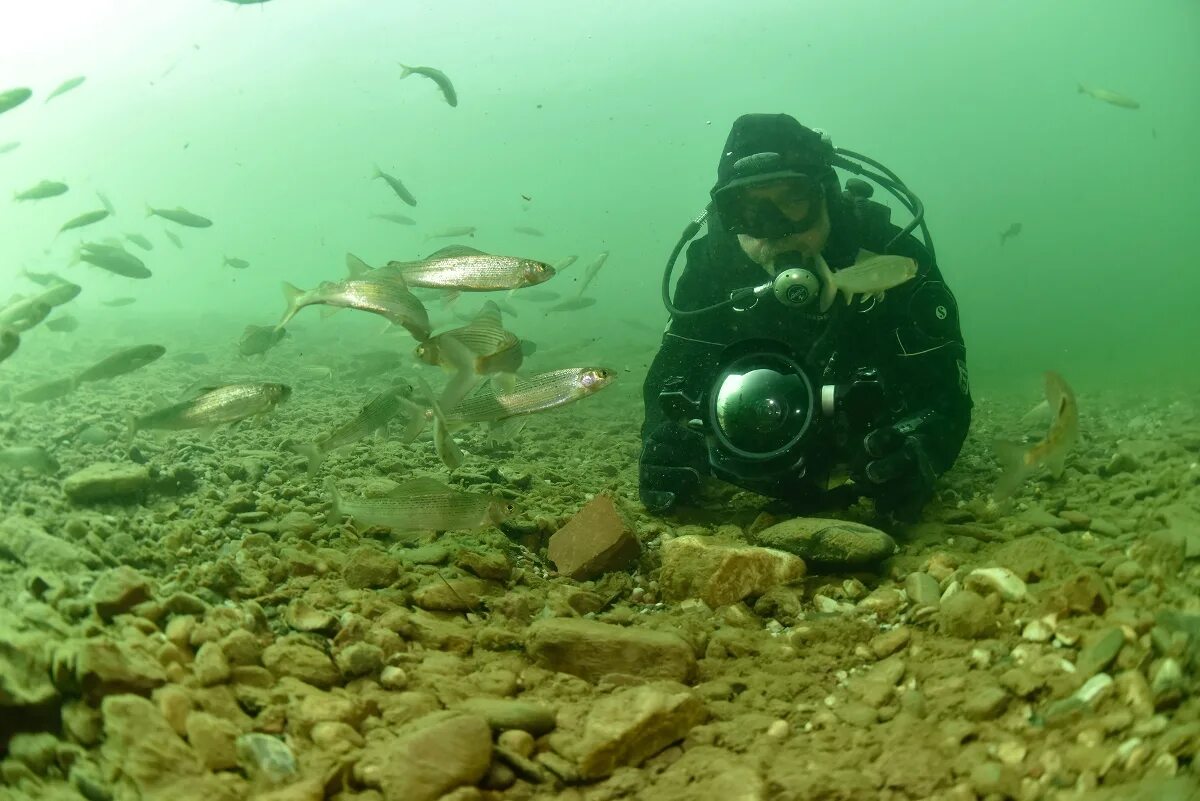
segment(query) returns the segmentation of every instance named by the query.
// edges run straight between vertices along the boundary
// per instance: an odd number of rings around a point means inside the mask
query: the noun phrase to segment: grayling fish
[[[96,211],[87,212],[69,220],[60,227],[59,233],[88,226],[105,219],[110,216],[110,212],[104,208]]]
[[[249,262],[243,259],[225,256],[223,259],[223,266],[228,266],[232,268],[241,270],[246,269],[250,266]]]
[[[86,81],[86,76],[78,76],[67,80],[62,83],[47,96],[45,103],[82,85]]]
[[[33,187],[24,191],[15,194],[14,199],[20,201],[46,199],[62,195],[67,192],[69,188],[65,183],[47,180],[43,180]]]
[[[57,472],[60,468],[59,464],[45,448],[38,446],[11,446],[0,450],[0,468],[15,470],[27,469],[39,474],[52,474]]]
[[[86,243],[81,246],[78,258],[83,261],[115,274],[136,279],[143,279],[150,278],[152,274],[142,260],[120,247],[97,243]]]
[[[58,333],[68,333],[76,330],[79,326],[78,320],[69,314],[45,320],[45,328]]]
[[[417,201],[410,191],[405,187],[401,180],[381,170],[380,166],[374,165],[375,173],[374,178],[381,178],[385,180],[399,198],[409,205],[416,207]]]
[[[1008,239],[1018,236],[1021,233],[1023,225],[1019,222],[1013,222],[1010,226],[1000,233],[999,240],[1000,245],[1003,246]]]
[[[609,253],[606,251],[599,254],[585,269],[584,276],[577,293],[581,296],[598,274],[601,269],[606,263]]]
[[[308,476],[314,476],[328,453],[358,441],[384,428],[405,407],[399,398],[411,394],[411,387],[406,385],[389,388],[378,394],[364,405],[353,418],[310,443],[297,443],[292,446],[293,450],[308,459]]]
[[[407,262],[393,261],[379,270],[397,274],[410,286],[458,291],[490,291],[516,289],[539,284],[552,278],[555,272],[549,265],[530,259],[489,254],[461,245],[453,245],[440,249],[423,260]]]
[[[131,305],[136,302],[136,298],[127,296],[107,300],[100,302],[105,306],[117,308]]]
[[[20,342],[20,338],[19,333],[8,328],[0,329],[0,363],[9,357],[18,349]]]
[[[515,232],[534,237],[543,237],[544,233],[539,229],[527,226],[515,226],[513,229]]]
[[[213,225],[212,220],[179,207],[172,209],[158,209],[147,205],[147,216],[157,216],[183,226],[193,228],[207,228]]]
[[[287,334],[286,329],[273,326],[247,325],[239,342],[239,353],[243,356],[262,355],[283,339]]]
[[[179,236],[170,230],[164,230],[165,235],[177,248],[182,249],[183,247],[183,242]]]
[[[0,114],[11,110],[19,106],[28,100],[32,95],[32,91],[27,88],[18,88],[0,92]]]
[[[126,239],[140,248],[146,251],[153,250],[153,243],[146,237],[137,233],[128,233],[124,235]]]
[[[466,236],[473,236],[477,230],[475,226],[456,226],[443,229],[425,236],[425,241],[436,239],[455,238]]]
[[[74,378],[66,377],[44,382],[14,397],[18,402],[38,403],[61,398],[73,392],[76,386]]]
[[[426,531],[474,530],[501,523],[517,511],[516,504],[502,497],[470,492],[450,487],[432,478],[415,478],[402,483],[387,496],[376,498],[346,498],[340,495],[333,479],[329,478],[324,486],[331,499],[330,521],[340,521],[342,517],[350,517],[358,526],[387,528],[398,534],[409,534]]]
[[[597,302],[596,298],[590,297],[578,296],[566,299],[546,308],[547,312],[558,312],[575,311],[590,307]]]
[[[76,383],[105,380],[135,371],[157,360],[164,354],[166,349],[159,345],[143,345],[125,349],[111,355],[76,375]]]
[[[410,226],[415,225],[416,221],[409,217],[401,214],[384,213],[371,214],[372,218],[388,221],[396,224]]]
[[[894,255],[872,255],[867,258],[835,273],[831,272],[825,260],[819,256],[816,261],[822,280],[820,300],[820,311],[827,311],[840,291],[848,305],[852,302],[854,295],[858,294],[880,300],[887,290],[911,280],[917,273],[917,264],[913,259]]]
[[[457,93],[449,78],[441,71],[435,68],[424,66],[408,66],[400,63],[402,69],[401,80],[415,74],[429,78],[436,84],[441,91],[447,103],[452,107],[457,107]]]
[[[323,282],[313,290],[303,290],[287,282],[283,282],[283,291],[287,307],[284,317],[276,327],[281,329],[301,309],[310,305],[322,304],[340,308],[351,308],[380,315],[394,324],[402,326],[420,341],[428,338],[431,329],[427,313],[422,303],[408,288],[404,281],[386,277],[355,279],[339,282]]]
[[[515,374],[522,362],[522,346],[518,337],[504,328],[499,307],[489,300],[468,324],[431,337],[416,347],[415,354],[418,360],[431,365],[452,368],[472,378],[499,373]]]
[[[22,275],[31,281],[42,286],[48,286],[53,283],[65,283],[64,279],[55,273],[42,273],[32,272],[28,270],[23,270]]]
[[[0,155],[3,155],[12,152],[20,146],[20,141],[11,141],[0,145]]]
[[[1122,94],[1105,89],[1099,88],[1091,88],[1087,87],[1082,84],[1078,84],[1078,93],[1086,95],[1096,100],[1121,108],[1132,110],[1140,109],[1141,105],[1137,100]]]
[[[246,383],[222,386],[206,390],[196,397],[138,416],[129,415],[127,437],[131,439],[140,430],[165,430],[214,429],[219,426],[234,423],[247,418],[268,413],[290,397],[291,387],[276,383]]]
[[[18,331],[25,331],[43,321],[53,308],[66,303],[75,298],[82,291],[79,285],[64,281],[50,286],[35,296],[17,300],[0,310],[0,326],[6,326]]]

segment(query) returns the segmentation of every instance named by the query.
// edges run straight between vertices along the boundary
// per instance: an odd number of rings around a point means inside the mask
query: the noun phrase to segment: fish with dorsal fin
[[[111,379],[141,369],[162,357],[166,350],[162,345],[141,345],[121,350],[105,358],[75,376],[76,384]]]
[[[501,496],[476,493],[450,487],[432,478],[413,478],[400,484],[384,497],[352,498],[344,496],[339,492],[333,479],[329,477],[324,486],[331,500],[330,521],[338,521],[349,516],[358,526],[387,528],[397,534],[410,534],[429,531],[470,531],[501,523],[519,511],[514,502]]]
[[[493,376],[499,387],[511,388],[523,359],[524,345],[516,335],[504,328],[499,305],[489,300],[468,324],[434,336],[418,345],[414,351],[417,359],[427,364],[448,368],[457,372],[454,381],[473,384],[484,376]]]
[[[402,70],[400,78],[404,79],[412,75],[420,75],[428,78],[434,82],[442,93],[445,100],[449,106],[456,107],[458,102],[457,92],[448,76],[440,70],[432,67],[424,66],[408,66],[400,63]]]
[[[173,209],[159,209],[147,205],[147,217],[156,216],[189,228],[207,228],[213,226],[213,221],[207,218],[189,211],[181,207],[177,207]]]
[[[407,188],[400,179],[390,174],[385,172],[377,165],[374,165],[374,179],[383,179],[400,199],[407,204],[414,207],[418,205],[416,198]]]
[[[554,269],[549,265],[532,259],[490,254],[462,245],[451,245],[437,251],[424,259],[413,261],[392,261],[374,272],[386,271],[400,276],[409,286],[453,291],[494,291],[516,289],[542,283],[554,276]]]
[[[815,262],[822,281],[820,304],[821,313],[827,311],[832,305],[838,293],[843,295],[848,305],[856,294],[881,300],[886,291],[906,282],[916,276],[918,269],[915,261],[905,257],[889,255],[871,255],[849,267],[832,272],[822,256],[817,255]]]
[[[1041,440],[1029,447],[1006,440],[999,440],[994,444],[1003,472],[993,492],[994,497],[1001,499],[1011,496],[1020,486],[1028,475],[1039,466],[1045,466],[1053,477],[1058,478],[1062,475],[1065,465],[1065,459],[1079,439],[1078,407],[1074,393],[1059,373],[1049,371],[1044,374],[1046,405],[1051,414],[1051,420],[1046,434]]]
[[[427,312],[420,300],[409,290],[406,282],[394,274],[335,282],[323,282],[314,289],[304,290],[286,282],[282,285],[287,307],[283,318],[275,328],[281,328],[304,307],[312,305],[325,305],[337,308],[351,308],[379,315],[395,325],[402,326],[420,341],[427,339],[431,330]]]
[[[47,180],[42,180],[36,185],[26,190],[19,192],[14,195],[14,199],[18,201],[41,200],[59,196],[67,192],[69,189],[68,185],[62,182]]]
[[[377,394],[363,406],[353,418],[309,443],[296,443],[291,446],[294,451],[307,459],[308,476],[314,475],[329,453],[358,441],[382,429],[405,408],[400,399],[411,394],[412,388],[407,385],[397,385]]]
[[[85,243],[79,247],[78,260],[86,262],[112,273],[126,277],[137,279],[144,279],[151,278],[152,274],[143,261],[121,247],[99,243]]]
[[[126,439],[130,440],[141,430],[167,430],[174,431],[196,429],[212,430],[219,426],[234,423],[247,418],[268,413],[291,397],[291,387],[278,383],[242,383],[201,389],[200,394],[183,401],[138,416],[129,415]]]

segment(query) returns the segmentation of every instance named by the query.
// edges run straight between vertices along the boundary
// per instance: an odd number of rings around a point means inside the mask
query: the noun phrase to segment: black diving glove
[[[863,442],[866,460],[861,472],[865,493],[873,498],[878,512],[908,521],[916,520],[921,510],[932,497],[937,475],[922,437],[937,414],[931,411],[905,418],[890,425],[877,428],[865,436]]]
[[[707,448],[702,435],[678,423],[669,421],[660,425],[646,438],[639,462],[639,496],[646,509],[653,514],[669,512],[677,503],[689,501],[700,485],[701,477],[709,472]]]

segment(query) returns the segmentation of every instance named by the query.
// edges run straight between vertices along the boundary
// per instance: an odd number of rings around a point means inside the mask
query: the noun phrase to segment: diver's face
[[[789,182],[781,181],[746,189],[748,198],[772,203],[785,216],[799,224],[811,213],[810,202],[820,203],[817,221],[806,231],[772,239],[761,239],[742,234],[738,235],[739,244],[750,259],[763,266],[770,266],[780,253],[797,252],[808,258],[814,257],[822,251],[830,235],[830,225],[827,205],[823,196],[814,199],[809,195],[794,192]]]

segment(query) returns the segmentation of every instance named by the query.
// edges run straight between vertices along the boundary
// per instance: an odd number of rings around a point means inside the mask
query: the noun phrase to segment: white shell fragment
[[[1007,601],[1018,601],[1024,599],[1028,593],[1025,582],[1009,569],[1002,567],[976,569],[969,574],[965,581],[965,587],[976,591],[995,592]]]

